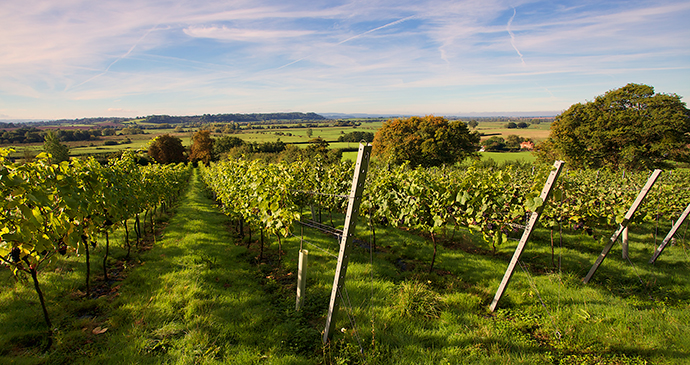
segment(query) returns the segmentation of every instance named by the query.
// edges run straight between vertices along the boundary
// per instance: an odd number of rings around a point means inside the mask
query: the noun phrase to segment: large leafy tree
[[[152,140],[149,145],[148,154],[159,163],[165,164],[172,163],[177,163],[186,161],[185,154],[185,149],[180,138],[172,136],[168,134],[159,136]]]
[[[246,143],[242,139],[232,136],[224,136],[215,140],[214,145],[214,155],[219,156],[224,153],[226,153],[233,149],[244,145]]]
[[[411,166],[436,166],[444,164],[451,164],[477,154],[480,138],[478,132],[470,132],[466,123],[459,121],[449,121],[445,118],[430,115],[423,117],[416,116],[405,119],[398,118],[387,122],[377,132],[374,139],[374,154],[389,159],[394,163],[409,162]]]
[[[206,130],[200,130],[193,135],[192,139],[191,152],[189,158],[190,161],[194,162],[198,162],[200,161],[207,164],[213,159],[213,152],[214,140],[211,136],[210,131]]]
[[[596,97],[594,101],[572,105],[569,109],[557,116],[551,127],[550,137],[540,146],[539,158],[543,160],[558,158],[566,160],[570,166],[578,168],[595,168],[608,167],[638,170],[668,167],[668,161],[690,161],[690,113],[679,95],[673,94],[655,93],[652,86],[631,83],[625,86]]]

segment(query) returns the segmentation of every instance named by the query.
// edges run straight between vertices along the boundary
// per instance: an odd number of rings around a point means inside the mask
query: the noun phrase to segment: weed
[[[443,302],[441,296],[433,290],[429,288],[427,284],[416,281],[409,281],[399,284],[395,307],[397,312],[402,316],[407,317],[414,317],[419,316],[430,319],[434,319],[439,317],[443,309]]]

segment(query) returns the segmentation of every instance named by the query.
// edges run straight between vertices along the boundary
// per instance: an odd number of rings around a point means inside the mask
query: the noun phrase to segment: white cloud
[[[315,33],[311,31],[287,30],[263,30],[241,29],[232,29],[224,26],[220,27],[214,27],[193,26],[184,29],[184,33],[192,37],[205,38],[210,38],[222,40],[251,41],[273,41],[277,39],[298,37]]]
[[[116,0],[97,2],[82,0],[10,0],[0,8],[0,93],[52,105],[60,103],[78,108],[100,102],[95,110],[106,111],[113,99],[123,98],[123,104],[144,113],[148,110],[217,108],[281,108],[345,106],[383,109],[415,104],[421,94],[429,95],[429,107],[442,108],[430,99],[446,100],[443,91],[467,98],[472,88],[516,90],[527,85],[546,95],[566,96],[568,83],[612,83],[638,76],[650,80],[676,72],[676,77],[655,81],[673,87],[687,76],[688,47],[690,3],[674,0],[650,3],[578,3],[578,7],[526,0],[398,0],[351,0],[335,4],[286,2],[274,0],[248,0],[189,2]],[[14,115],[14,110],[0,99],[0,107]],[[672,92],[690,95],[688,85]],[[476,100],[469,105],[486,105]]]

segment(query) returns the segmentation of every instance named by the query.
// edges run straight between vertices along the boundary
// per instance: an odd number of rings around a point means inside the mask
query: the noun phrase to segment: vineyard
[[[539,195],[554,167],[519,164],[488,166],[479,162],[438,168],[414,168],[370,162],[354,218],[347,214],[358,166],[351,162],[328,164],[319,160],[278,163],[234,159],[203,166],[138,166],[136,154],[127,153],[103,166],[91,159],[51,164],[48,155],[22,165],[1,161],[2,219],[0,223],[0,256],[9,273],[32,280],[14,282],[9,276],[0,293],[0,305],[22,306],[41,320],[19,325],[8,316],[0,317],[12,334],[1,338],[0,359],[32,363],[117,362],[158,363],[442,363],[682,363],[690,354],[690,344],[684,334],[688,331],[690,287],[684,225],[656,264],[647,263],[666,233],[690,203],[690,173],[685,170],[663,171],[629,222],[624,217],[650,176],[650,172],[571,170],[564,166],[547,199]],[[339,251],[348,218],[356,219],[347,283],[337,294],[341,310],[334,320],[336,330],[324,346],[322,339]],[[488,308],[518,240],[535,212],[540,214],[538,226],[519,264],[521,270],[496,311]],[[631,227],[629,258],[611,257],[590,284],[581,280],[621,222]],[[109,284],[135,287],[116,294],[92,293],[92,259],[98,258],[99,282],[106,283],[117,265],[131,266],[129,275]],[[310,251],[304,302],[300,311],[294,311],[299,251]],[[59,313],[60,322],[50,321],[59,304],[76,302],[82,307],[104,306],[88,319],[77,309],[72,316]],[[22,332],[31,332],[32,343],[12,346]],[[76,281],[63,291],[55,280]],[[169,222],[161,221],[169,209],[178,210]],[[73,357],[63,352],[80,347],[86,348]],[[21,287],[31,287],[34,293],[14,294]],[[42,293],[46,281],[52,297]],[[23,303],[39,301],[41,308]]]

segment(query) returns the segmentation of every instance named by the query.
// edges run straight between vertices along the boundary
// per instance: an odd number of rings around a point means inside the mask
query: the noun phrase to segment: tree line
[[[98,137],[112,133],[104,129],[99,128],[83,129],[73,129],[65,130],[61,129],[53,130],[44,130],[34,127],[23,127],[11,130],[0,130],[0,144],[13,144],[36,143],[44,142],[47,134],[51,133],[55,133],[58,139],[65,142],[74,141],[86,141],[98,139]],[[113,135],[115,130],[111,129]]]
[[[207,114],[192,116],[182,116],[154,115],[146,117],[143,121],[149,123],[162,123],[175,124],[198,123],[206,124],[211,123],[253,122],[270,123],[280,123],[281,120],[326,120],[326,118],[318,114],[312,112],[308,113],[294,112],[289,113],[261,113],[239,114]]]
[[[238,137],[230,136],[223,136],[219,138],[213,138],[209,130],[200,130],[192,135],[192,144],[189,149],[184,147],[180,138],[167,134],[155,137],[149,144],[148,155],[157,162],[163,164],[184,162],[201,163],[207,164],[213,161],[230,158],[261,159],[265,161],[292,161],[319,158],[327,162],[339,162],[343,154],[341,149],[329,149],[329,143],[320,138],[315,138],[309,141],[309,146],[302,148],[284,142],[279,139],[273,142],[247,142]]]

